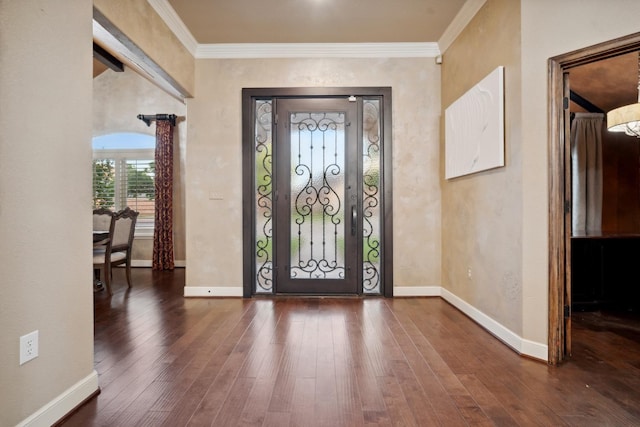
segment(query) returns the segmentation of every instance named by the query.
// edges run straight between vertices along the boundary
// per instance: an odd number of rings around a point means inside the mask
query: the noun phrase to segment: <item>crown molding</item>
[[[438,42],[376,43],[251,43],[225,44],[199,44],[181,19],[167,0],[146,0],[189,52],[197,59],[246,58],[318,58],[322,57],[347,58],[416,57],[437,57],[445,51],[484,4],[487,0],[467,0],[461,9]]]
[[[167,0],[147,0],[147,1],[179,40],[190,53],[195,56],[198,45],[198,43],[184,23]]]
[[[444,53],[450,46],[453,42],[460,34],[486,2],[486,0],[467,0],[442,35],[437,44],[438,44],[440,51]]]
[[[195,57],[199,59],[244,58],[363,58],[416,57],[437,57],[440,53],[437,43],[426,43],[417,42],[413,43],[268,43],[210,44],[202,44],[197,47]]]

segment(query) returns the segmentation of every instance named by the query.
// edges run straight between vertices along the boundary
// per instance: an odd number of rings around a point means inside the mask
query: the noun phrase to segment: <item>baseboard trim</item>
[[[528,340],[524,339],[512,331],[446,289],[442,288],[441,291],[443,299],[455,307],[519,354],[543,361],[548,361],[548,346]]]
[[[48,427],[54,425],[89,397],[95,394],[99,390],[98,379],[98,374],[94,369],[92,373],[72,386],[57,397],[42,407],[33,414],[15,426],[17,427]]]
[[[441,296],[441,287],[437,286],[405,286],[403,287],[394,287],[393,291],[394,297],[408,297],[431,296]]]
[[[192,286],[186,286],[184,289],[184,297],[218,297],[222,296],[227,297],[242,297],[243,295],[242,288],[228,286],[230,287]],[[437,286],[422,286],[418,287],[394,287],[394,296],[399,297],[434,296],[441,296],[441,288]]]
[[[539,343],[524,339],[522,339],[521,355],[522,354],[535,359],[546,362],[548,361],[548,345],[544,345]]]
[[[185,286],[184,291],[184,296],[187,297],[243,297],[243,291],[242,287],[218,287],[204,286],[200,287],[196,286]]]

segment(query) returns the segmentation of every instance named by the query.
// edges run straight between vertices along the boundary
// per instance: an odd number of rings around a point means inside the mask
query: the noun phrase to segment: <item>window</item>
[[[139,212],[136,228],[136,235],[153,235],[155,203],[155,165],[154,161],[155,137],[147,135],[124,133],[118,133],[93,138],[93,208],[105,207],[116,211],[128,207]]]

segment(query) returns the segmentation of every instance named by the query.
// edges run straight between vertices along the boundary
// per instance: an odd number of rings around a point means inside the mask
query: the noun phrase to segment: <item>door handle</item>
[[[357,227],[357,210],[356,205],[352,205],[351,212],[351,233],[354,237],[356,235]]]

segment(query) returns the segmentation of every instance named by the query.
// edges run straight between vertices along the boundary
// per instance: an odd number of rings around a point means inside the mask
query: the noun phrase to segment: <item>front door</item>
[[[314,294],[357,294],[357,285],[359,248],[356,241],[358,222],[357,214],[361,203],[357,180],[358,161],[357,156],[357,102],[344,98],[285,99],[276,100],[277,119],[275,152],[278,166],[278,175],[275,188],[276,194],[275,215],[277,219],[275,241],[278,272],[277,293]]]
[[[390,123],[391,96],[389,88],[336,88],[328,89],[243,89],[243,121],[244,257],[244,296],[276,294],[317,295],[379,295],[392,296],[392,275],[391,152]]]

